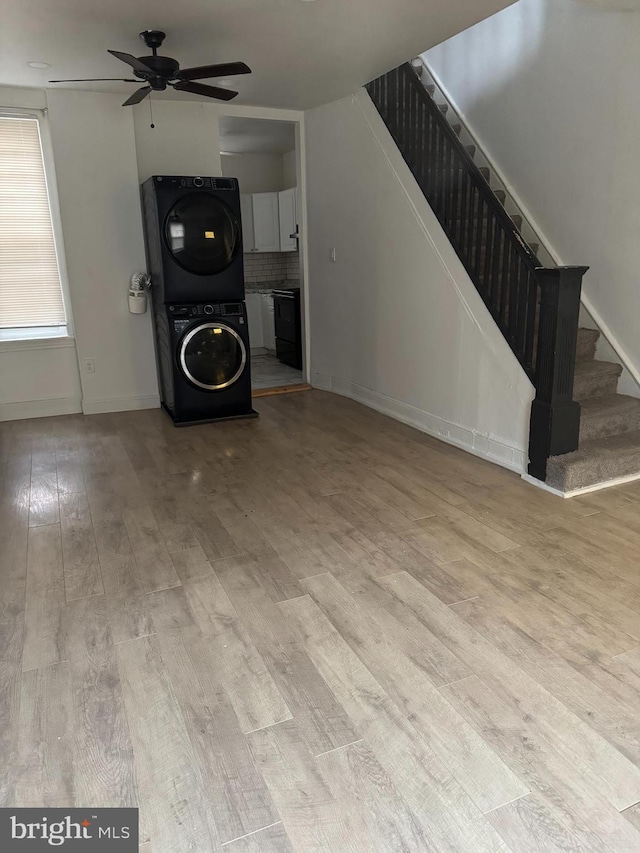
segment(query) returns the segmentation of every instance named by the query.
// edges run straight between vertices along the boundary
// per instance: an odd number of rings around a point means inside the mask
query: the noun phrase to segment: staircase
[[[596,344],[600,335],[598,330],[579,329],[573,398],[581,403],[581,415],[578,450],[570,453],[549,458],[547,466],[547,484],[564,492],[568,492],[601,483],[640,474],[640,399],[617,393],[617,387],[622,368],[620,364],[595,359]]]
[[[421,61],[400,67],[367,85],[367,89],[380,114],[487,307],[537,391],[531,414],[529,457],[529,474],[564,492],[623,477],[640,476],[640,400],[616,393],[622,366],[594,359],[599,332],[578,328],[581,282],[587,267],[558,267],[507,192],[486,157],[425,72]]]
[[[640,477],[640,399],[617,393],[617,384],[622,371],[621,365],[596,359],[596,347],[601,332],[592,329],[582,328],[578,331],[573,399],[581,404],[578,450],[569,453],[550,457],[547,464],[546,483],[562,492],[569,492],[624,478]],[[505,191],[499,178],[486,157],[429,76],[426,68],[420,59],[413,65],[428,94],[437,101],[438,108],[447,119],[471,156],[485,164],[479,167],[481,174],[492,188],[496,197],[509,213],[512,220],[533,253],[547,263],[553,263],[551,254],[542,246],[533,228],[526,221],[515,202]]]

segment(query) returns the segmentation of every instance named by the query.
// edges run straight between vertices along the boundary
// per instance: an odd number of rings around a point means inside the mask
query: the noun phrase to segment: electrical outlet
[[[95,360],[91,358],[85,358],[84,361],[85,373],[90,374],[95,374],[96,371]]]

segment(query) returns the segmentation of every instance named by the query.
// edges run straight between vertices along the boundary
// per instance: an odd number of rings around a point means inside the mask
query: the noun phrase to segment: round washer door
[[[199,275],[214,275],[224,270],[235,258],[241,246],[241,231],[238,219],[224,201],[208,192],[198,192],[184,195],[171,207],[165,219],[164,230],[164,238],[167,248],[178,265],[188,272]]]
[[[236,331],[220,321],[200,324],[186,333],[179,346],[178,359],[183,373],[188,380],[199,388],[211,391],[221,390],[232,385],[242,375],[247,359],[247,352],[243,341]]]

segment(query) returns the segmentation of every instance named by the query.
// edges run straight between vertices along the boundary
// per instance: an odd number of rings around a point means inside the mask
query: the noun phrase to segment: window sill
[[[0,352],[7,352],[27,350],[66,348],[75,347],[75,338],[67,334],[66,327],[63,334],[51,334],[50,330],[37,330],[44,333],[37,336],[33,335],[24,335],[18,338],[15,334],[22,334],[22,332],[32,332],[36,330],[11,330],[12,338],[7,335],[8,330],[0,330]]]

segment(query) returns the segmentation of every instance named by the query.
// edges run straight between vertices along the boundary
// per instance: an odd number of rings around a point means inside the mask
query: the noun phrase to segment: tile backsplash
[[[275,252],[271,253],[244,253],[244,278],[247,288],[263,286],[273,286],[277,283],[289,282],[298,283],[300,278],[299,265],[299,252]]]

